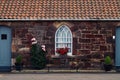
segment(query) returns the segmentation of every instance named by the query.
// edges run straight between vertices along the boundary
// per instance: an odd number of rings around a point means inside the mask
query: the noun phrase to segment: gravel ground
[[[120,80],[120,74],[118,73],[18,73],[20,74],[16,73],[1,73],[0,76],[0,80]]]

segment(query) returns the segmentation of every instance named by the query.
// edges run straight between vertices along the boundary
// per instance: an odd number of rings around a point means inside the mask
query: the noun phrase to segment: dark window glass
[[[7,34],[1,34],[1,38],[2,40],[6,40],[7,38]]]

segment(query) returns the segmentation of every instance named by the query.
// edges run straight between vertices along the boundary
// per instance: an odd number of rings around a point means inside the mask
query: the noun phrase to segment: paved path
[[[37,74],[39,73],[32,74],[34,73],[30,74],[23,74],[25,73],[18,74],[12,73],[14,74],[10,73],[11,74],[7,73],[3,74],[5,73],[1,73],[0,76],[0,80],[120,80],[120,73],[41,73]]]

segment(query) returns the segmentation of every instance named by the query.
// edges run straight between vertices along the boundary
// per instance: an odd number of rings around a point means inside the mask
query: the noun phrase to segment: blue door
[[[0,71],[11,71],[11,29],[7,27],[0,26]]]
[[[120,28],[118,28],[117,27],[116,32],[115,45],[116,45],[115,50],[115,65],[119,70],[120,68]]]

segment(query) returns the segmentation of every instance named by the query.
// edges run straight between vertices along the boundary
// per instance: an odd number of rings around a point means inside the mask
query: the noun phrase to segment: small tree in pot
[[[20,55],[19,54],[16,58],[15,66],[16,70],[21,71],[23,67],[22,56]]]
[[[110,71],[112,68],[112,61],[110,56],[106,56],[104,62],[104,67],[105,71]]]

